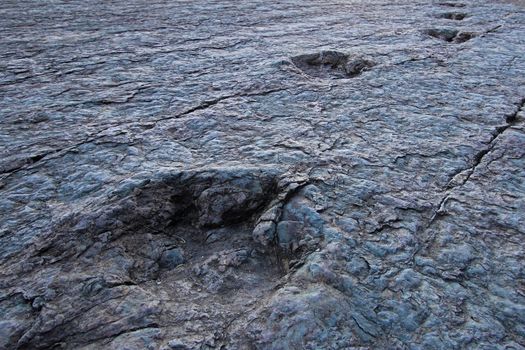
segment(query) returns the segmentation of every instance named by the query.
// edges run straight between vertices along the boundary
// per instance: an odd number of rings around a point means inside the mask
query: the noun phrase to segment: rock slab
[[[0,349],[523,349],[525,341],[525,8],[520,1],[420,1],[416,0],[240,1],[25,1],[5,0],[0,3],[0,324]]]

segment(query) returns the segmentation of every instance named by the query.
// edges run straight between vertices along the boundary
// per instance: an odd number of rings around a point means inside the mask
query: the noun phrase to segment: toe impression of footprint
[[[470,32],[463,32],[456,29],[446,29],[444,28],[438,29],[431,29],[423,30],[425,34],[430,36],[447,42],[454,43],[463,43],[475,37],[477,34]]]
[[[444,19],[460,21],[464,19],[468,16],[466,13],[458,12],[444,12],[446,13],[441,13],[435,16],[438,18],[442,18]]]
[[[372,68],[376,63],[362,57],[352,57],[346,54],[336,51],[322,51],[317,53],[300,55],[291,58],[291,62],[298,68],[306,74],[313,77],[319,78],[342,79],[355,77]]]

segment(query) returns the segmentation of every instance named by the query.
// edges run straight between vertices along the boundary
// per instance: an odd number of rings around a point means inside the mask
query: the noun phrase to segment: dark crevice
[[[277,88],[264,91],[260,91],[245,93],[240,93],[228,95],[217,98],[211,100],[207,100],[202,102],[198,105],[187,110],[173,117],[161,118],[156,120],[155,123],[168,119],[179,118],[200,110],[203,110],[213,106],[223,101],[234,98],[246,97],[255,96],[264,96],[275,92],[284,91],[284,88]]]
[[[210,100],[203,101],[200,104],[174,116],[165,117],[154,120],[147,126],[146,130],[154,128],[158,122],[167,120],[180,118],[195,112],[209,108],[225,100],[236,98],[256,96],[265,96],[275,92],[286,91],[286,88],[276,88],[268,90],[234,94],[225,96]],[[116,126],[115,125],[111,125],[99,131],[94,135],[84,140],[69,146],[53,150],[49,152],[36,156],[36,161],[31,160],[35,157],[30,158],[20,165],[6,169],[0,169],[0,174],[4,175],[0,180],[4,180],[33,164],[39,161],[49,155],[59,153],[63,151],[68,152],[75,149],[80,146],[90,143],[111,135],[100,135]],[[111,102],[108,104],[117,103],[123,103],[121,102]],[[122,125],[126,123],[120,124],[120,123],[116,125]]]
[[[43,153],[45,154],[41,154],[30,157],[30,161],[32,161],[29,163],[33,164],[39,161],[44,158],[47,154],[48,153]]]
[[[445,12],[447,13],[442,13],[437,15],[436,17],[441,18],[452,20],[456,20],[460,21],[466,18],[467,16],[467,14],[466,13],[456,12]]]
[[[462,170],[452,177],[453,178],[457,175],[463,173],[468,172],[464,180],[457,184],[452,184],[450,181],[448,186],[449,190],[450,190],[456,187],[464,185],[466,183],[487,154],[491,152],[495,145],[496,139],[502,134],[509,128],[513,125],[518,122],[518,115],[520,111],[524,108],[525,104],[525,98],[520,101],[515,112],[504,117],[507,124],[497,127],[494,131],[490,139],[487,143],[487,147],[481,150],[475,154],[473,158],[472,165],[468,168]]]
[[[525,108],[525,98],[523,98],[518,105],[518,109],[513,113],[506,116],[505,119],[508,124],[512,125],[518,122],[519,120],[518,114]]]
[[[439,3],[438,5],[446,7],[452,7],[461,8],[466,6],[466,5],[462,3],[446,2],[441,2],[443,3]]]
[[[525,106],[525,97],[519,102],[515,112],[505,117],[507,124],[496,128],[487,144],[487,147],[475,154],[472,160],[472,165],[469,167],[460,171],[454,175],[448,185],[444,195],[437,205],[429,221],[422,230],[422,237],[427,232],[437,219],[444,214],[444,207],[452,191],[457,188],[465,185],[476,171],[477,167],[481,164],[486,155],[490,153],[495,147],[497,139],[508,129],[514,124],[519,121],[519,113]],[[414,257],[427,245],[432,241],[437,232],[425,238],[423,242],[417,244],[409,260],[413,262]],[[457,183],[453,183],[455,177],[462,174],[467,174]]]
[[[4,174],[9,175],[20,170],[28,167],[37,163],[49,155],[56,153],[60,151],[60,149],[58,150],[54,150],[47,152],[28,157],[28,158],[20,160],[19,165],[12,167],[12,168],[0,170],[0,174]]]
[[[373,338],[376,338],[376,335],[373,334],[368,331],[362,327],[355,317],[353,316],[351,316],[353,320],[359,329],[364,333]]]
[[[122,282],[118,282],[108,283],[106,284],[108,288],[114,288],[123,286],[126,287],[132,286],[136,286],[138,285],[136,282],[132,281],[124,281]]]
[[[470,177],[475,171],[486,155],[494,149],[496,139],[502,134],[509,128],[518,121],[518,115],[520,111],[524,108],[525,104],[525,97],[519,104],[517,110],[513,113],[504,117],[507,124],[496,128],[491,138],[488,143],[487,147],[476,154],[473,159],[473,164],[470,168],[470,173],[465,180],[460,184],[462,185],[466,183]]]

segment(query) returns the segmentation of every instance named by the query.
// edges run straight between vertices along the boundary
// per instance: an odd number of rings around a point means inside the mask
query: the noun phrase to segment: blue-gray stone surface
[[[0,8],[0,349],[524,349],[525,339],[525,7],[522,1],[325,0],[239,1],[2,0]]]

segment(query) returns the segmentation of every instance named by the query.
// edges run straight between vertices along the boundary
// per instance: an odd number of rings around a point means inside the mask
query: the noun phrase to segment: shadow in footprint
[[[476,35],[470,32],[461,32],[455,29],[428,29],[423,32],[430,36],[447,42],[456,43],[463,43],[475,37]]]
[[[439,3],[438,5],[446,7],[450,7],[461,8],[466,6],[465,4],[461,3],[445,2],[441,2],[443,3]]]
[[[376,64],[374,62],[358,57],[351,57],[343,53],[335,51],[322,51],[318,53],[300,55],[290,58],[294,65],[308,75],[313,77],[322,78],[338,79],[351,78],[359,75],[364,71],[368,70]]]
[[[445,12],[447,13],[443,13],[436,15],[437,18],[441,18],[445,19],[454,20],[460,21],[464,19],[468,16],[466,13],[456,12]]]

